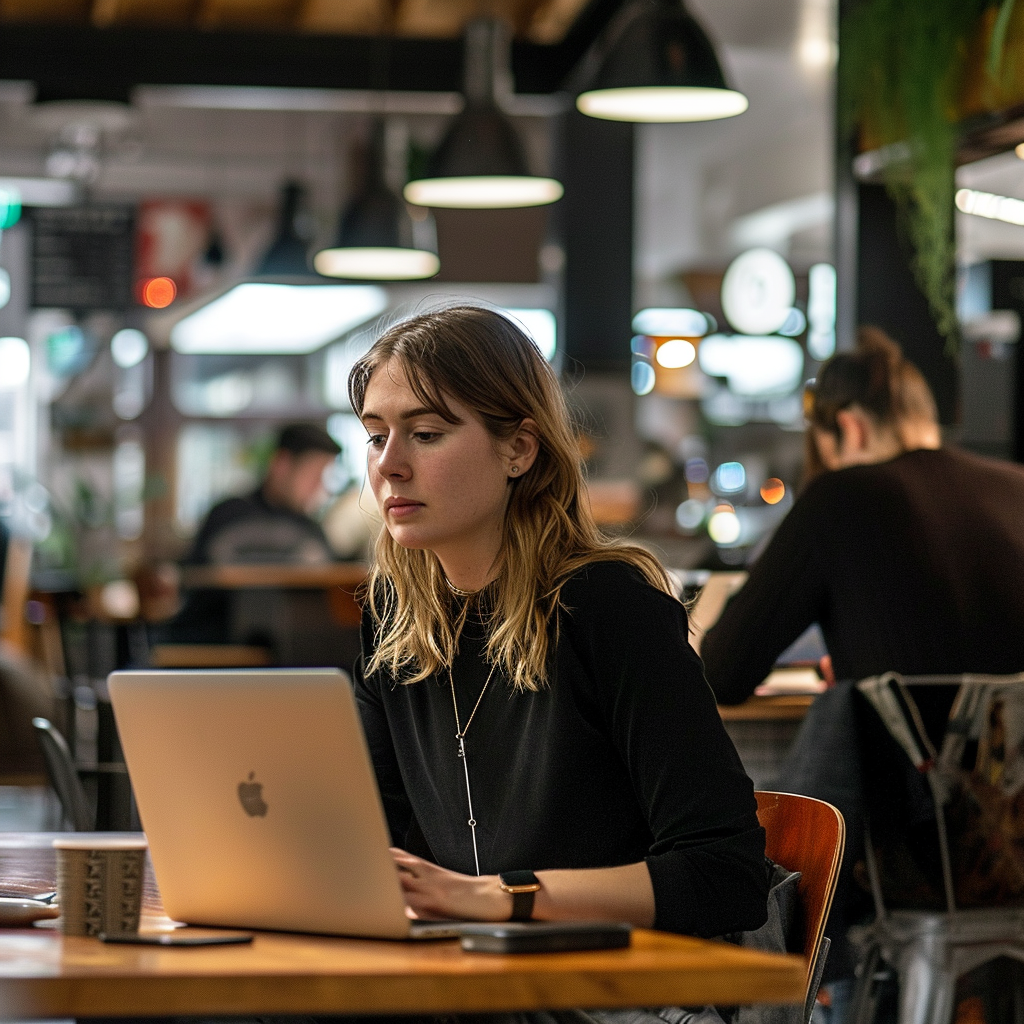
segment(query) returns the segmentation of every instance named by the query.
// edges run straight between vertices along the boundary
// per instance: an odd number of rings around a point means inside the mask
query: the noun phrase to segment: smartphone
[[[190,928],[167,932],[109,933],[101,933],[99,937],[102,942],[109,943],[165,946],[183,946],[187,947],[246,944],[253,942],[253,935],[249,933],[213,931],[209,932],[195,931]]]
[[[465,950],[475,952],[510,953],[553,952],[626,948],[630,945],[632,928],[629,924],[614,922],[506,922],[498,923],[463,924],[459,926],[461,946]]]

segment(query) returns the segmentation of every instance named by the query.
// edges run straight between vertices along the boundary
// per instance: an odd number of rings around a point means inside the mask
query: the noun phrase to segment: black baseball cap
[[[342,450],[339,445],[323,427],[313,423],[294,423],[283,426],[278,436],[276,448],[298,456],[310,452],[321,452],[336,455]]]

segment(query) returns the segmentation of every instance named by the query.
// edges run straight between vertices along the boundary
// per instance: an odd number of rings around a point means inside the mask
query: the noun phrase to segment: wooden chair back
[[[835,890],[845,843],[845,824],[842,814],[832,805],[814,798],[784,793],[760,791],[755,793],[758,805],[758,820],[766,832],[766,855],[790,871],[800,871],[802,876],[798,885],[804,928],[803,954],[807,964],[807,984],[811,984],[826,922]]]
[[[28,654],[28,628],[25,616],[25,610],[30,590],[30,575],[32,555],[32,542],[23,538],[12,537],[8,542],[6,561],[0,596],[0,639],[23,656]]]

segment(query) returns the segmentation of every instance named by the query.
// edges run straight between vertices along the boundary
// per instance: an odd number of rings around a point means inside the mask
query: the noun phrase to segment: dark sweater
[[[723,728],[697,658],[687,642],[687,619],[682,605],[644,582],[637,571],[622,563],[594,563],[566,583],[549,685],[539,692],[515,692],[496,671],[465,738],[482,872],[618,866],[646,859],[654,885],[657,928],[707,937],[757,927],[766,919],[767,878],[764,863],[764,832],[758,825],[752,787]],[[356,669],[356,695],[394,842],[455,871],[475,873],[462,764],[457,755],[452,695],[447,672],[412,685],[397,685],[382,673],[366,678]],[[462,724],[466,723],[490,669],[483,659],[483,628],[477,615],[468,621],[452,671]],[[364,653],[373,639],[370,624],[364,620]]]
[[[248,495],[225,499],[211,508],[197,534],[185,563],[192,565],[255,564],[284,564],[297,565],[324,564],[333,560],[332,552],[320,525],[307,516],[286,507],[269,502],[260,488]]]
[[[892,670],[906,674],[1009,673],[1024,670],[1024,468],[951,449],[910,451],[888,462],[824,473],[800,497],[751,571],[749,579],[704,638],[702,652],[707,678],[721,703],[743,702],[768,673],[778,655],[813,622],[821,625],[837,679],[858,679]]]

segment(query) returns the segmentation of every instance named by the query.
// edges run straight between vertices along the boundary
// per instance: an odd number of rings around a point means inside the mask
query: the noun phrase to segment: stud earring
[[[510,473],[514,475],[515,473],[516,475],[519,471],[519,467],[515,465],[514,465],[510,467]]]

